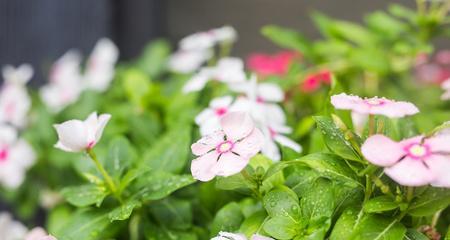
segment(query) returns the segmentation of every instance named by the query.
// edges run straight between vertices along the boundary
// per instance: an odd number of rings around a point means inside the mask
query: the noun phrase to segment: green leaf
[[[262,34],[269,39],[280,46],[286,48],[296,50],[300,52],[307,57],[311,57],[311,43],[300,33],[290,29],[281,27],[274,25],[267,25],[262,28]]]
[[[341,216],[336,223],[330,237],[330,240],[338,240],[342,239],[355,240],[393,240],[402,240],[406,232],[406,228],[395,219],[373,214],[362,215],[362,212],[352,209],[347,209]]]
[[[160,201],[154,202],[150,205],[150,210],[152,214],[158,222],[165,226],[170,226],[174,229],[182,230],[186,230],[192,226],[192,221],[193,217],[192,212],[192,206],[190,201],[172,198],[168,198]]]
[[[149,92],[151,88],[150,85],[150,80],[148,76],[143,72],[136,69],[129,69],[124,72],[122,77],[123,81],[122,84],[125,92],[130,101],[135,105],[142,108],[145,107],[145,97]]]
[[[294,220],[294,221],[300,218],[300,209],[299,200],[296,194],[290,189],[284,186],[280,186],[266,194],[263,199],[263,204],[267,212],[270,217],[283,216],[288,217]]]
[[[373,37],[375,37],[372,33],[362,26],[351,22],[335,20],[334,22],[333,20],[332,30],[335,36],[340,38],[344,38],[345,39],[361,46],[372,46],[374,42],[375,38]]]
[[[439,210],[446,208],[450,203],[450,189],[429,187],[421,194],[412,201],[408,209],[408,214],[415,216],[428,216],[433,214]]]
[[[58,240],[100,240],[107,239],[113,235],[120,228],[114,227],[116,225],[110,225],[110,222],[108,218],[108,212],[103,210],[99,210],[85,209],[77,212],[70,217],[68,221],[65,225],[61,230],[56,232],[55,234]]]
[[[328,148],[335,153],[345,159],[361,162],[362,161],[357,151],[353,148],[351,143],[347,140],[342,131],[335,125],[333,121],[330,117],[320,116],[313,117],[314,118],[323,135],[325,142]]]
[[[79,207],[83,207],[95,204],[98,206],[102,203],[103,199],[108,195],[108,191],[105,187],[89,184],[90,185],[75,186],[71,187],[67,187],[62,190],[62,194],[67,201],[73,205]]]
[[[239,173],[234,175],[226,177],[217,177],[216,180],[216,186],[218,189],[227,190],[239,190],[243,191],[251,189],[256,185],[241,174]]]
[[[320,222],[320,225],[324,226],[323,222],[329,220],[333,214],[334,208],[334,195],[331,182],[327,179],[319,178],[314,183],[307,191],[301,200],[300,203],[302,214],[302,219],[306,219],[310,224]],[[326,229],[328,230],[329,225]]]
[[[239,231],[238,232],[242,233],[248,237],[249,237],[259,230],[267,217],[267,213],[264,211],[259,211],[254,213],[245,219],[240,227]]]
[[[139,167],[141,168],[132,169],[127,172],[123,177],[119,185],[119,192],[123,192],[133,181],[144,174],[149,173],[150,173],[151,169],[147,168],[145,168]]]
[[[231,202],[226,205],[219,210],[216,215],[211,225],[211,236],[216,236],[220,231],[231,232],[236,232],[239,228],[244,218],[239,205],[235,202]]]
[[[166,197],[175,191],[179,189],[189,185],[195,182],[191,175],[175,175],[170,173],[162,172],[153,172],[149,174],[138,179],[136,185],[139,190],[136,194],[136,197],[141,197],[142,201],[157,200],[161,199]]]
[[[407,230],[404,240],[429,240],[429,238],[422,233],[416,230],[417,229],[410,229],[412,228],[408,229]]]
[[[399,207],[399,204],[389,196],[378,196],[367,201],[364,205],[364,211],[368,213],[374,213],[388,211],[395,209]]]
[[[263,227],[264,231],[268,233],[271,236],[277,239],[283,240],[286,239],[292,239],[296,236],[298,235],[300,227],[297,223],[297,222],[292,219],[288,217],[281,216],[277,216],[277,217],[270,218],[269,220],[264,223]]]
[[[163,40],[154,40],[147,45],[144,49],[143,53],[140,58],[138,62],[138,66],[144,71],[152,77],[158,76],[164,69],[166,65],[167,59],[169,57],[171,50],[170,45],[167,41]]]
[[[136,155],[127,139],[123,137],[116,137],[110,142],[108,150],[108,155],[107,159],[105,163],[105,167],[108,173],[115,179],[119,179],[125,169],[129,166],[131,162],[133,162]]]
[[[144,157],[144,161],[141,163],[146,165],[145,166],[155,170],[177,173],[181,172],[184,168],[190,155],[191,133],[191,128],[186,126],[175,128],[168,132],[163,136],[145,153]]]
[[[133,211],[136,207],[140,207],[141,203],[139,201],[135,200],[131,200],[126,202],[125,203],[112,211],[108,214],[108,217],[111,222],[115,221],[119,221],[128,219],[131,215]]]

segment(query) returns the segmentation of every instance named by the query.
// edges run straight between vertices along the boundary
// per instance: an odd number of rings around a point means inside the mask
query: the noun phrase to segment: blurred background
[[[384,9],[392,2],[415,8],[415,0],[399,0],[395,1],[381,0],[278,0],[115,0],[78,0],[74,1],[44,0],[35,1],[23,0],[0,0],[0,65],[11,64],[17,65],[26,62],[31,63],[36,69],[36,76],[33,80],[33,86],[45,80],[44,76],[53,61],[54,61],[69,49],[79,49],[85,56],[89,53],[97,40],[103,36],[110,37],[119,47],[122,61],[136,57],[147,42],[153,39],[163,37],[174,43],[184,36],[197,31],[204,30],[228,24],[234,26],[239,34],[239,40],[232,54],[243,57],[254,51],[273,51],[276,47],[258,33],[261,27],[269,23],[300,30],[308,37],[315,38],[320,36],[308,15],[313,11],[320,11],[334,18],[361,22],[366,13],[379,9]]]

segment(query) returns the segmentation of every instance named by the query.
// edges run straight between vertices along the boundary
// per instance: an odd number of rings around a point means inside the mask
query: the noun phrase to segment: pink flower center
[[[259,103],[265,103],[265,101],[262,97],[258,96],[257,95],[256,102]]]
[[[92,141],[88,143],[87,148],[88,149],[89,149],[93,148],[96,143],[94,142],[96,141]]]
[[[7,148],[5,147],[1,148],[0,149],[0,162],[5,162],[7,159],[9,155],[9,152]]]
[[[278,133],[273,129],[269,127],[269,132],[271,137],[274,138]]]
[[[371,106],[380,106],[386,103],[387,102],[383,99],[376,98],[372,98],[370,99],[366,99],[364,100],[366,104],[370,105]]]
[[[232,150],[234,146],[234,143],[231,141],[225,141],[223,142],[218,145],[217,144],[216,151],[220,154],[222,154],[228,152]]]
[[[216,115],[221,116],[225,115],[227,113],[228,109],[224,107],[219,107],[221,108],[217,108],[215,111]]]
[[[407,151],[408,156],[414,159],[421,159],[429,155],[430,153],[430,149],[428,145],[426,145],[418,143],[414,143],[409,145],[406,147],[405,148],[406,153]]]

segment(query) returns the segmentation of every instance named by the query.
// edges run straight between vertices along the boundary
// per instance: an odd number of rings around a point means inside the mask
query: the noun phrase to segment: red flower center
[[[8,159],[9,153],[8,149],[5,147],[1,148],[0,149],[0,162],[4,162]]]
[[[223,107],[219,107],[221,108],[217,108],[215,111],[216,115],[221,116],[225,115],[227,112],[228,111],[227,108]]]

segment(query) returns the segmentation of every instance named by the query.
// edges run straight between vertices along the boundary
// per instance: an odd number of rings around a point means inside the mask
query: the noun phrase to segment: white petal
[[[222,96],[224,97],[219,97],[212,100],[209,105],[213,108],[222,108],[230,106],[233,100],[234,99],[230,96]]]
[[[70,120],[60,124],[54,125],[58,135],[59,141],[59,145],[58,143],[55,147],[65,146],[62,150],[66,149],[70,149],[70,150],[75,152],[82,151],[86,149],[89,143],[88,134],[88,128],[85,123],[79,120]]]
[[[278,134],[279,135],[276,135],[274,139],[280,144],[283,146],[290,148],[295,151],[297,152],[301,152],[302,150],[302,149],[301,145],[300,145],[294,141],[282,135]]]
[[[260,83],[257,88],[257,95],[266,101],[271,102],[282,102],[284,99],[284,93],[283,91],[278,85],[270,83]]]

